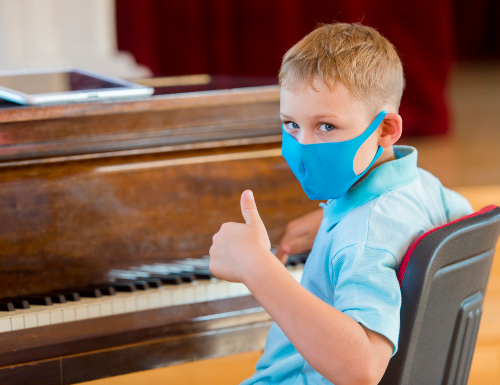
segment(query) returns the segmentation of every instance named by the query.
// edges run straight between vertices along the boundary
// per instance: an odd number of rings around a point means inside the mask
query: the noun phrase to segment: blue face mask
[[[346,141],[302,145],[283,129],[282,154],[307,195],[312,200],[336,199],[342,197],[354,183],[362,177],[382,154],[383,148],[379,147],[370,165],[359,176],[354,172],[353,165],[354,159],[358,150],[368,137],[374,133],[388,112],[382,110],[365,131],[357,137]]]

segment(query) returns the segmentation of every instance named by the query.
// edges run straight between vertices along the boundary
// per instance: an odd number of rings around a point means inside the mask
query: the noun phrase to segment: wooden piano
[[[6,104],[0,105],[0,298],[46,297],[46,293],[70,291],[110,281],[110,272],[129,270],[141,265],[154,266],[180,260],[201,260],[208,252],[213,235],[225,221],[242,221],[238,200],[242,191],[252,189],[273,244],[278,242],[288,221],[316,207],[317,203],[309,201],[280,154],[281,134],[278,86],[267,86],[156,95],[149,99],[39,107],[23,107]],[[30,302],[30,309],[12,308],[4,302],[0,317],[0,384],[70,384],[200,359],[262,349],[271,320],[244,287],[212,279],[208,281],[191,281],[152,289],[46,305]]]

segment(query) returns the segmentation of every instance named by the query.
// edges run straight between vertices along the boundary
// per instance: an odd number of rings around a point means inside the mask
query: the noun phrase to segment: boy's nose
[[[310,130],[304,129],[306,130],[301,130],[298,140],[298,142],[305,145],[306,144],[312,144],[317,143],[317,139],[314,133]]]

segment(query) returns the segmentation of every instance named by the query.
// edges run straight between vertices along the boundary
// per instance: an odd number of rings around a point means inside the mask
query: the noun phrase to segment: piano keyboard
[[[205,257],[200,259],[189,259],[176,261],[166,264],[143,265],[125,270],[113,270],[109,272],[110,282],[85,288],[57,291],[51,293],[4,299],[0,300],[0,333],[64,323],[160,308],[238,297],[252,294],[243,284],[229,282],[215,278],[208,270],[209,259]],[[308,254],[290,256],[286,266],[292,276],[299,282],[302,276],[303,267]]]

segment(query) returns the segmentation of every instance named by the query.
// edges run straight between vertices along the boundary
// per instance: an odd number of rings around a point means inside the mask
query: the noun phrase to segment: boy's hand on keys
[[[287,259],[290,254],[296,254],[311,250],[323,217],[323,209],[317,209],[288,223],[286,229],[276,253],[276,257],[283,263],[286,263]]]
[[[258,213],[253,194],[250,190],[246,190],[242,195],[240,202],[242,213],[246,223],[224,223],[218,233],[213,236],[213,243],[210,249],[210,260],[209,267],[211,272],[217,277],[228,281],[237,282],[243,282],[244,274],[256,268],[262,268],[266,258],[275,257],[270,251],[271,245],[266,229]]]

